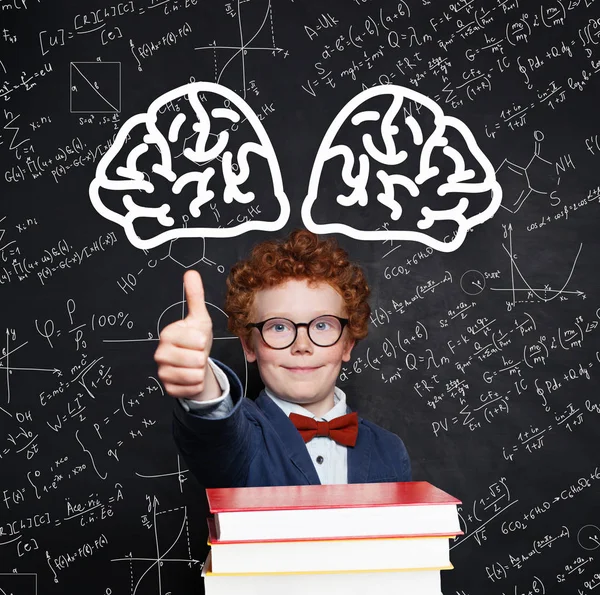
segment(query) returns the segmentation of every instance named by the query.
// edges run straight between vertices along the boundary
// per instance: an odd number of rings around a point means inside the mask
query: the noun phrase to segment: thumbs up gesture
[[[177,321],[164,328],[160,335],[159,343],[154,355],[154,359],[158,365],[158,375],[167,393],[174,397],[191,399],[200,401],[218,398],[222,393],[208,360],[213,340],[212,321],[206,306],[201,275],[196,270],[188,270],[183,276],[188,313],[185,319]]]

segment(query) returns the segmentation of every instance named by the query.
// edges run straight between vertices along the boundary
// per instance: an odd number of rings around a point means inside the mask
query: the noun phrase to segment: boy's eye
[[[265,325],[264,330],[266,332],[283,333],[288,332],[292,330],[292,325],[288,321],[279,319],[281,320],[274,320]]]
[[[310,328],[315,332],[324,333],[336,333],[341,331],[341,326],[339,320],[331,316],[325,316],[317,319],[313,321]]]

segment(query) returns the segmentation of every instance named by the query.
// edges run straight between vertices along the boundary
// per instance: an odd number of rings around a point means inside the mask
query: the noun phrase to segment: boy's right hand
[[[203,401],[218,398],[222,393],[208,360],[213,340],[212,321],[205,304],[203,284],[199,272],[190,269],[183,276],[188,313],[185,319],[177,321],[165,327],[160,334],[159,343],[154,355],[154,359],[158,365],[158,375],[167,393],[174,397]]]

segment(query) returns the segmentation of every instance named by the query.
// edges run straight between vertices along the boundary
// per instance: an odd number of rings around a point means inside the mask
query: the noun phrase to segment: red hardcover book
[[[461,534],[457,506],[462,502],[426,481],[408,482],[229,488],[210,488],[206,490],[209,507],[214,516],[218,540],[223,541],[244,541],[379,536],[444,536]]]

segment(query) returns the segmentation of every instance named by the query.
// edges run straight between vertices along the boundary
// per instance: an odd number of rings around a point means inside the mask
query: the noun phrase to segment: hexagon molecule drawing
[[[89,195],[94,208],[104,217],[122,226],[131,244],[141,249],[149,249],[173,239],[187,237],[233,237],[252,230],[275,231],[282,228],[289,218],[290,206],[284,191],[280,169],[272,144],[259,118],[243,99],[226,87],[210,82],[195,82],[181,86],[160,96],[151,103],[146,112],[131,117],[120,128],[113,144],[97,165],[95,177],[89,188]],[[253,189],[264,188],[264,179],[270,179],[272,194],[261,192],[261,199],[270,202],[268,212],[275,210],[277,215],[272,219],[249,218],[228,227],[218,224],[219,209],[245,205],[257,200]],[[190,220],[189,215],[201,222],[197,227],[183,223]],[[191,147],[189,138],[196,138]],[[246,125],[242,131],[240,125],[243,121]]]
[[[365,90],[349,101],[335,117],[319,147],[310,178],[308,191],[301,210],[304,226],[317,233],[341,233],[360,240],[408,240],[420,242],[442,252],[454,251],[462,245],[469,230],[491,218],[501,205],[502,193],[493,166],[478,146],[469,128],[459,119],[446,115],[432,99],[410,89],[395,85],[382,85]],[[387,221],[373,229],[369,229],[365,222],[371,212],[378,207]],[[427,231],[440,227],[438,222],[453,227],[452,233],[438,238]],[[411,208],[416,216],[403,222],[406,208]],[[330,188],[348,190],[337,194],[334,205]],[[336,220],[326,220],[336,208],[339,214]],[[432,205],[434,190],[443,200]],[[354,224],[350,223],[350,212],[357,213]],[[323,181],[327,167],[329,178]],[[428,182],[427,190],[423,192],[423,185]]]

